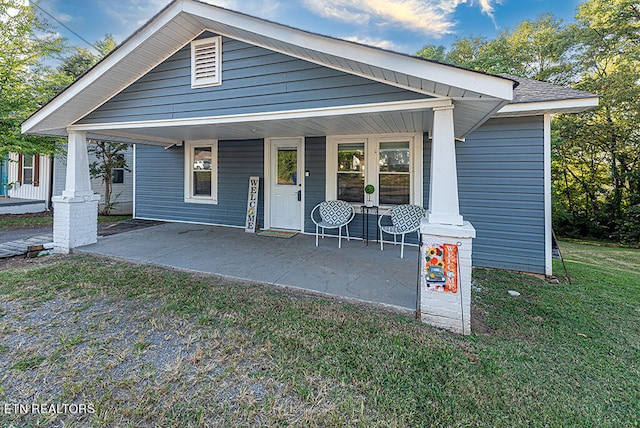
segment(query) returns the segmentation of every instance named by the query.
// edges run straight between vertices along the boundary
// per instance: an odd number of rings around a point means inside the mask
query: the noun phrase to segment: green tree
[[[640,7],[637,0],[588,0],[580,6],[577,16],[576,32],[578,42],[576,46],[580,78],[575,87],[601,95],[600,108],[577,116],[559,118],[556,124],[560,143],[553,149],[566,153],[568,147],[592,147],[598,152],[600,177],[602,183],[594,197],[595,209],[597,213],[595,227],[606,232],[609,237],[628,242],[640,242],[640,46]],[[591,129],[589,133],[575,133],[577,124],[582,124]],[[574,223],[584,222],[584,217],[573,217]]]
[[[56,148],[54,139],[21,134],[20,127],[21,123],[48,100],[51,95],[49,88],[54,84],[50,68],[45,65],[45,61],[60,54],[64,48],[63,40],[54,34],[43,19],[36,14],[35,7],[16,0],[0,0],[0,83],[0,157],[12,152],[35,154],[40,153],[53,153]]]
[[[128,144],[103,141],[98,141],[90,145],[88,151],[96,156],[97,160],[90,164],[90,173],[93,178],[100,178],[105,186],[105,202],[101,214],[104,215],[109,215],[112,209],[115,207],[116,203],[111,201],[112,193],[113,175],[115,168],[121,168],[129,172],[130,170],[122,153],[128,149]]]

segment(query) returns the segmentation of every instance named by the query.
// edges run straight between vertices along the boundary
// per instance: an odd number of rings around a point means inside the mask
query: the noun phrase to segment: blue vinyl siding
[[[456,143],[457,154],[460,210],[465,220],[470,221],[476,229],[477,236],[473,243],[473,262],[475,266],[480,266],[540,273],[545,273],[544,174],[543,116],[531,117],[494,119],[488,121],[470,135],[465,142]],[[428,177],[427,163],[425,161],[425,176]],[[430,151],[430,144],[424,148],[426,153]],[[427,188],[424,202],[428,204]]]
[[[305,232],[310,233],[315,233],[315,224],[311,221],[310,214],[314,207],[319,203],[325,200],[326,188],[326,169],[325,165],[326,157],[326,137],[307,137],[305,140],[305,170],[309,172],[309,177],[305,177]]]
[[[249,176],[260,176],[259,207],[258,211],[259,227],[264,224],[264,204],[263,200],[264,188],[264,174],[263,139],[237,141],[218,141],[218,204],[197,204],[184,202],[184,154],[182,146],[169,149],[161,147],[140,145],[136,146],[136,216],[140,218],[149,218],[163,220],[219,224],[233,226],[244,226],[246,210]]]
[[[424,100],[425,96],[318,65],[232,39],[223,37],[222,84],[218,86],[192,89],[190,73],[190,45],[187,45],[106,103],[84,118],[79,123],[91,123],[188,118],[277,111],[418,99]]]

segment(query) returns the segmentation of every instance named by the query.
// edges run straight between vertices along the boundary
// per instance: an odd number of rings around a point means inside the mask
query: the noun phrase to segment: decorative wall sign
[[[248,200],[247,205],[247,210],[245,228],[245,232],[250,233],[255,233],[257,226],[258,203],[259,181],[259,176],[252,176],[249,180]]]
[[[425,291],[442,291],[446,292],[457,293],[458,289],[458,248],[456,244],[440,243],[431,243],[423,243],[421,258],[421,275],[422,289]]]

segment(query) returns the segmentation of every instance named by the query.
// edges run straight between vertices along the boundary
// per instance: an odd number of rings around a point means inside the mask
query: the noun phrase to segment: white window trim
[[[409,141],[410,151],[410,171],[411,175],[409,204],[423,206],[423,137],[421,133],[401,133],[397,134],[377,134],[333,136],[327,136],[326,145],[326,185],[325,196],[326,200],[337,200],[337,181],[338,143],[365,143],[365,184],[374,184],[376,190],[372,196],[374,205],[379,205],[379,198],[378,179],[379,171],[378,162],[379,144],[386,142]],[[350,203],[354,206],[359,206],[363,203]],[[392,205],[385,205],[380,208],[390,208]],[[364,200],[366,201],[366,194]]]
[[[218,189],[218,140],[195,140],[191,141],[185,141],[184,145],[184,202],[187,203],[214,204],[218,203],[217,197]],[[211,147],[212,180],[211,187],[211,196],[193,196],[193,176],[192,172],[194,147]]]
[[[222,63],[221,59],[222,55],[222,36],[209,37],[211,38],[193,40],[191,43],[191,88],[198,88],[222,85],[222,72],[221,67]],[[197,78],[196,73],[196,56],[195,51],[199,45],[215,43],[216,56],[215,67],[215,77]]]
[[[35,156],[37,155],[32,155],[31,158],[31,166],[26,166],[26,162],[24,161],[30,156],[28,155],[23,155],[22,166],[21,164],[22,169],[21,173],[22,179],[22,183],[19,184],[24,185],[28,185],[32,186],[34,182],[35,166],[36,162],[35,161]],[[30,182],[26,182],[26,173],[25,175],[26,170],[31,170],[31,180]]]

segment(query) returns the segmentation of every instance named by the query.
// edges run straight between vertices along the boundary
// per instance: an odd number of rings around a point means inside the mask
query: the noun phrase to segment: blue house
[[[59,252],[94,242],[96,200],[89,183],[86,149],[88,139],[116,140],[135,144],[134,216],[138,218],[244,227],[249,176],[260,176],[259,227],[314,233],[310,212],[321,200],[343,199],[358,207],[364,202],[364,185],[375,184],[374,204],[384,207],[405,203],[420,205],[427,209],[426,223],[461,227],[469,221],[475,229],[473,265],[551,274],[551,219],[550,124],[552,114],[579,112],[597,106],[596,95],[520,78],[486,74],[300,30],[194,0],[175,0],[100,62],[22,124],[24,133],[68,138],[67,183],[62,195],[55,199],[54,241]],[[358,230],[359,213],[351,230]]]

